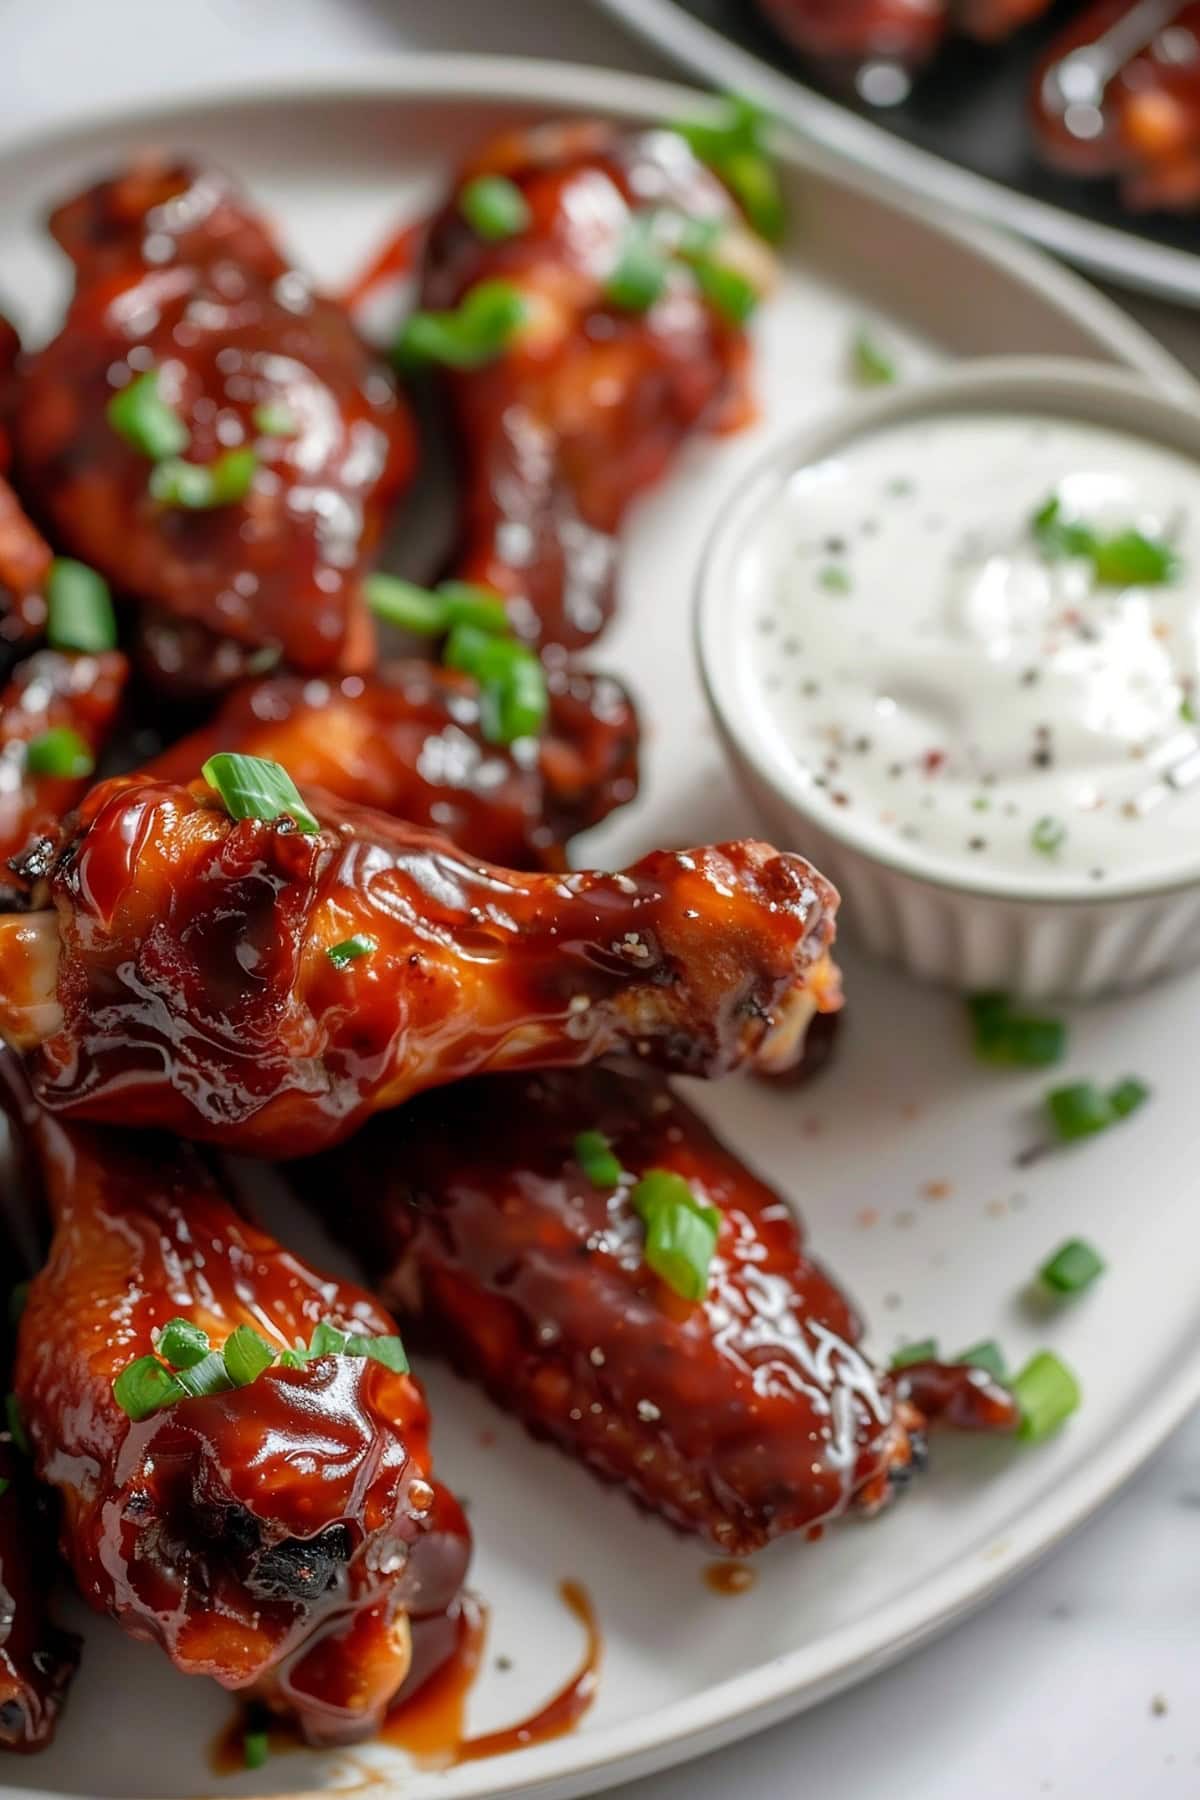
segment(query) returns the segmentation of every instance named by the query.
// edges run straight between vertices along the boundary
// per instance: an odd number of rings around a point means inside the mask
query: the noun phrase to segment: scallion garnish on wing
[[[377,617],[396,628],[421,636],[444,636],[457,624],[470,624],[499,636],[511,630],[502,599],[491,589],[465,582],[445,581],[431,591],[396,576],[378,573],[367,578],[365,589],[368,604]]]
[[[327,956],[337,970],[342,971],[358,959],[369,956],[378,948],[377,940],[365,933],[360,933],[327,948]]]
[[[720,1218],[718,1210],[699,1201],[687,1181],[674,1171],[651,1168],[633,1187],[630,1198],[634,1210],[646,1225],[645,1261],[655,1274],[684,1299],[694,1302],[703,1301],[708,1289],[710,1264],[718,1241]]]
[[[620,1183],[623,1169],[606,1134],[598,1130],[585,1130],[576,1135],[573,1146],[575,1160],[591,1185],[598,1189],[613,1189]]]
[[[938,1360],[938,1344],[936,1339],[929,1338],[904,1345],[894,1353],[889,1366],[894,1372],[922,1362]]]
[[[277,762],[240,753],[218,752],[204,762],[202,776],[217,791],[231,817],[237,820],[254,819],[269,821],[289,816],[302,833],[312,835],[320,831],[320,824],[307,806],[287,771]]]
[[[189,445],[190,434],[185,423],[162,396],[160,388],[160,372],[155,368],[139,374],[109,399],[106,411],[109,424],[130,445],[155,463],[181,454]]]
[[[959,1353],[953,1360],[957,1364],[980,1368],[1001,1384],[1006,1384],[1007,1380],[1006,1362],[1002,1350],[995,1340],[984,1340]]]
[[[101,575],[87,565],[69,558],[58,557],[51,563],[46,589],[47,618],[46,633],[48,645],[57,650],[97,654],[115,648],[117,641],[116,622],[108,584]]]
[[[95,760],[89,745],[72,727],[56,726],[28,741],[25,751],[25,767],[28,773],[36,777],[76,780],[90,776],[94,772]]]
[[[258,469],[258,456],[250,446],[228,449],[210,463],[195,463],[173,457],[157,462],[150,475],[149,493],[160,504],[185,510],[205,511],[237,503],[245,499],[251,488]]]
[[[187,1319],[174,1318],[157,1335],[156,1353],[140,1356],[125,1367],[113,1382],[114,1399],[126,1414],[136,1423],[183,1399],[201,1397],[248,1386],[274,1364],[293,1369],[324,1356],[341,1355],[375,1360],[395,1373],[407,1373],[409,1366],[401,1339],[391,1335],[372,1336],[344,1331],[327,1320],[315,1325],[309,1344],[277,1353],[250,1325],[238,1325],[219,1350],[212,1347],[207,1333]]]
[[[528,317],[528,302],[514,283],[498,278],[481,282],[467,293],[456,308],[440,311],[418,311],[408,317],[393,354],[401,365],[439,364],[458,369],[475,369],[486,365],[503,353]]]
[[[751,101],[731,95],[725,101],[725,115],[722,119],[677,122],[672,128],[688,142],[695,155],[718,175],[737,201],[750,226],[769,242],[780,242],[786,227],[786,209],[778,175],[765,144],[770,118]]]
[[[489,242],[500,242],[519,235],[528,228],[532,217],[529,205],[518,185],[508,178],[500,175],[481,175],[467,182],[460,191],[458,202],[461,214],[478,236]]]

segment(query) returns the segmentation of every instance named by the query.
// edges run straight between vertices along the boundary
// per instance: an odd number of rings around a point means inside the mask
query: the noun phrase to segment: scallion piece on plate
[[[151,369],[137,375],[124,387],[112,395],[107,404],[106,416],[114,431],[140,453],[156,463],[180,455],[189,445],[190,435],[186,424],[161,395],[159,370]]]
[[[243,1760],[245,1768],[252,1771],[260,1769],[268,1762],[270,1754],[270,1744],[268,1732],[264,1730],[247,1730],[243,1737]]]
[[[863,387],[890,385],[899,380],[899,370],[895,359],[868,328],[863,326],[856,331],[851,341],[850,352],[851,371],[857,383]]]
[[[905,1345],[895,1352],[890,1363],[891,1370],[899,1370],[918,1363],[938,1360],[938,1344],[936,1339],[929,1338]]]
[[[665,1169],[650,1169],[633,1188],[630,1203],[646,1226],[645,1261],[655,1274],[684,1299],[694,1302],[702,1301],[708,1290],[710,1264],[718,1242],[720,1215],[717,1209],[699,1202],[686,1180],[676,1173]]]
[[[228,449],[211,463],[201,464],[172,458],[157,463],[151,473],[149,487],[150,495],[161,504],[185,510],[206,511],[237,503],[245,499],[251,488],[258,468],[257,454],[250,446]]]
[[[504,352],[528,317],[528,303],[515,284],[498,278],[479,283],[471,289],[456,308],[444,311],[420,311],[411,315],[403,329],[394,354],[400,365],[439,364],[458,369],[473,369],[487,365]]]
[[[152,1355],[142,1355],[126,1366],[115,1378],[112,1389],[116,1402],[134,1423],[145,1420],[163,1408],[185,1397],[186,1391],[177,1375],[168,1370],[158,1358]]]
[[[234,1388],[248,1386],[274,1362],[274,1353],[265,1340],[250,1326],[242,1324],[235,1328],[223,1346],[223,1355],[226,1372]]]
[[[466,182],[459,195],[459,211],[476,234],[488,242],[500,242],[519,235],[528,228],[532,217],[530,207],[521,190],[510,178],[497,175],[483,175]]]
[[[28,773],[37,777],[76,780],[90,776],[96,767],[92,750],[77,731],[67,726],[56,726],[30,740],[26,745],[25,766]]]
[[[327,956],[337,970],[342,971],[355,961],[363,957],[370,956],[378,947],[377,940],[365,933],[359,933],[328,948]]]
[[[1105,1091],[1093,1082],[1081,1082],[1051,1091],[1046,1098],[1046,1106],[1056,1134],[1063,1142],[1072,1141],[1101,1132],[1129,1115],[1149,1098],[1150,1089],[1136,1077],[1128,1077],[1111,1090]]]
[[[576,1134],[573,1147],[575,1160],[592,1186],[598,1189],[612,1189],[620,1183],[622,1167],[607,1136],[599,1130],[586,1130]]]
[[[963,1351],[953,1359],[956,1364],[966,1365],[982,1369],[1003,1385],[1007,1380],[1007,1372],[1003,1352],[994,1340],[984,1340]]]
[[[163,1326],[158,1336],[157,1349],[160,1356],[175,1370],[190,1368],[201,1363],[211,1350],[208,1334],[200,1327],[183,1317],[175,1317]]]
[[[48,643],[53,649],[96,654],[115,648],[117,641],[116,621],[108,585],[102,576],[85,564],[69,558],[58,557],[51,563],[46,590],[47,617],[46,634]]]
[[[1148,1086],[1135,1077],[1126,1077],[1110,1091],[1108,1097],[1110,1106],[1118,1119],[1124,1118],[1144,1104],[1150,1096],[1150,1090]]]
[[[993,1064],[1022,1068],[1046,1067],[1057,1063],[1065,1056],[1068,1035],[1065,1023],[1059,1020],[1013,1014],[1009,999],[1002,994],[986,993],[969,997],[967,1004],[974,1027],[974,1048],[979,1059]]]
[[[1021,1410],[1020,1436],[1030,1441],[1038,1441],[1052,1434],[1080,1406],[1081,1394],[1078,1382],[1070,1369],[1051,1352],[1044,1351],[1035,1355],[1011,1383],[1011,1391]]]
[[[1105,1263],[1096,1250],[1084,1240],[1072,1239],[1062,1245],[1039,1269],[1039,1278],[1043,1284],[1059,1295],[1073,1295],[1083,1292],[1104,1272]]]
[[[216,790],[230,815],[234,820],[255,819],[269,821],[289,816],[302,833],[311,835],[320,832],[319,822],[308,808],[287,771],[277,762],[240,753],[218,752],[205,762],[202,769],[203,779]]]

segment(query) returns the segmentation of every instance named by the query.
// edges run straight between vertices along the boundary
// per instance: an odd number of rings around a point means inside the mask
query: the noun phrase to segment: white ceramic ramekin
[[[1192,387],[1164,392],[1139,377],[1100,365],[1047,359],[996,359],[962,364],[929,380],[877,392],[777,445],[744,481],[721,513],[702,560],[697,595],[696,646],[706,691],[727,750],[783,846],[803,850],[842,891],[846,919],[869,948],[926,979],[970,991],[994,989],[1029,998],[1087,999],[1139,985],[1200,960],[1200,844],[1169,881],[1140,880],[1136,863],[1121,870],[1101,891],[1057,883],[1053,890],[985,868],[964,868],[961,879],[931,873],[917,845],[871,838],[804,781],[794,760],[785,756],[748,681],[738,641],[749,628],[745,551],[783,488],[797,472],[881,428],[960,411],[1025,411],[1104,425],[1147,438],[1195,459],[1200,505],[1200,397]]]

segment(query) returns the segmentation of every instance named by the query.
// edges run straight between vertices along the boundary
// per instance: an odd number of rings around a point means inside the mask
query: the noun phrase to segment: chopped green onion
[[[1185,694],[1179,704],[1179,716],[1182,722],[1194,726],[1198,721],[1198,715],[1194,698],[1191,694]]]
[[[210,510],[243,501],[251,489],[258,467],[257,453],[251,448],[244,446],[227,450],[211,463],[199,464],[174,458],[156,463],[150,477],[149,492],[161,504],[187,510]]]
[[[1020,1436],[1030,1441],[1039,1441],[1054,1432],[1079,1406],[1081,1399],[1080,1387],[1073,1373],[1052,1353],[1044,1351],[1034,1356],[1011,1383],[1011,1391],[1021,1410]]]
[[[1110,1091],[1108,1098],[1110,1106],[1118,1119],[1124,1118],[1140,1107],[1150,1096],[1150,1089],[1137,1078],[1130,1077],[1125,1079]]]
[[[5,1413],[7,1428],[13,1444],[16,1450],[27,1457],[32,1453],[30,1441],[23,1420],[17,1395],[10,1391],[5,1398]]]
[[[25,766],[30,775],[62,779],[82,779],[91,775],[95,767],[95,759],[89,746],[75,729],[65,726],[53,727],[26,743]]]
[[[375,1337],[366,1337],[355,1334],[347,1338],[346,1355],[362,1356],[379,1363],[394,1373],[400,1374],[409,1373],[410,1366],[402,1340],[396,1335],[383,1335]]]
[[[575,1160],[592,1186],[599,1189],[614,1188],[619,1184],[623,1170],[621,1164],[614,1152],[610,1141],[604,1133],[598,1130],[586,1130],[576,1134],[573,1147]]]
[[[1007,1379],[1007,1374],[1004,1356],[998,1344],[993,1340],[984,1340],[963,1351],[953,1359],[956,1364],[967,1365],[983,1369],[998,1382],[1005,1383]]]
[[[320,824],[308,808],[287,771],[278,762],[240,753],[218,752],[205,762],[202,769],[203,779],[218,792],[229,814],[237,821],[251,818],[270,821],[289,816],[302,833],[311,835],[320,832]]]
[[[1107,1093],[1091,1082],[1081,1082],[1052,1091],[1046,1098],[1046,1105],[1057,1136],[1063,1141],[1071,1141],[1101,1132],[1129,1115],[1149,1099],[1149,1089],[1136,1078],[1129,1077]]]
[[[337,970],[342,971],[354,961],[362,957],[371,955],[378,947],[377,940],[366,934],[361,933],[328,948],[327,953],[329,959]]]
[[[696,280],[702,294],[720,315],[731,324],[743,325],[760,305],[761,295],[752,282],[738,270],[713,258],[703,258],[695,261],[693,267]]]
[[[116,623],[108,584],[100,574],[85,564],[69,558],[57,557],[51,563],[46,590],[47,615],[46,634],[48,642],[53,649],[97,654],[115,648],[117,641]]]
[[[1038,819],[1032,829],[1030,840],[1033,848],[1043,855],[1054,855],[1066,840],[1067,830],[1065,823],[1049,814]]]
[[[159,1355],[172,1369],[179,1370],[197,1366],[210,1353],[211,1347],[207,1332],[185,1318],[176,1317],[163,1326],[158,1337],[157,1347]]]
[[[968,998],[968,1008],[975,1026],[974,1048],[979,1058],[992,1064],[1023,1068],[1050,1066],[1062,1060],[1067,1048],[1067,1028],[1063,1021],[1012,1014],[1007,996],[996,994],[982,994]]]
[[[1160,585],[1174,581],[1180,569],[1179,559],[1173,548],[1163,541],[1151,539],[1132,527],[1108,537],[1080,522],[1063,519],[1060,499],[1053,495],[1034,515],[1030,527],[1044,558],[1051,561],[1073,556],[1089,561],[1098,584],[1118,587]]]
[[[210,1351],[197,1364],[175,1370],[176,1379],[188,1397],[201,1398],[228,1391],[235,1386],[226,1368],[223,1354],[219,1351]]]
[[[385,574],[374,574],[364,583],[368,604],[377,617],[399,629],[421,636],[443,636],[456,624],[470,624],[495,635],[508,634],[509,623],[502,599],[492,590],[477,584],[447,580],[432,591],[397,577]]]
[[[930,1338],[903,1346],[893,1355],[890,1365],[891,1370],[899,1370],[918,1363],[938,1360],[938,1345],[936,1339]]]
[[[154,1355],[144,1355],[134,1360],[119,1373],[112,1385],[114,1399],[134,1423],[145,1420],[163,1408],[185,1397],[185,1390],[179,1378],[165,1367]]]
[[[288,438],[298,435],[301,426],[294,412],[283,401],[267,401],[256,406],[252,416],[255,427],[262,435],[278,438]]]
[[[604,292],[610,303],[622,311],[644,313],[654,305],[664,292],[668,282],[670,266],[667,256],[655,241],[654,215],[645,213],[631,215],[627,224],[616,263],[605,281]]]
[[[851,590],[852,582],[848,571],[842,565],[825,565],[820,571],[817,578],[820,586],[829,593],[845,594]]]
[[[327,1320],[322,1320],[317,1324],[312,1333],[308,1350],[309,1357],[316,1358],[328,1355],[345,1354],[349,1335],[333,1325]]]
[[[459,211],[477,235],[489,242],[499,242],[519,235],[528,228],[532,217],[530,208],[520,188],[507,177],[483,175],[464,184],[459,196]]]
[[[241,1323],[230,1335],[222,1348],[226,1373],[234,1388],[248,1386],[274,1362],[274,1353],[264,1339],[250,1326]]]
[[[270,1751],[269,1734],[264,1730],[247,1730],[243,1738],[243,1758],[246,1769],[251,1770],[261,1769],[269,1759]]]
[[[474,676],[480,687],[480,722],[484,736],[490,743],[507,745],[521,737],[538,735],[548,712],[548,697],[543,669],[536,654],[513,637],[500,637],[467,623],[454,626],[444,650],[444,664]]]
[[[717,1245],[720,1221],[718,1209],[700,1203],[685,1179],[673,1171],[652,1168],[634,1187],[631,1194],[632,1207],[646,1225],[645,1259],[648,1266],[681,1297],[693,1302],[701,1301],[707,1294],[710,1264]]]
[[[1065,1243],[1039,1270],[1039,1279],[1057,1294],[1070,1295],[1080,1293],[1094,1282],[1104,1270],[1105,1264],[1093,1247],[1084,1240],[1074,1239]]]
[[[786,207],[776,171],[765,146],[769,117],[753,103],[737,96],[728,96],[725,120],[715,124],[707,120],[678,123],[672,128],[687,140],[696,156],[714,170],[734,196],[751,226],[769,242],[778,243],[786,230]]]
[[[190,443],[190,435],[186,424],[162,397],[159,388],[159,371],[152,369],[138,375],[109,399],[106,414],[109,424],[132,447],[156,463],[179,455]]]
[[[480,283],[469,291],[456,308],[442,312],[424,311],[414,313],[406,322],[395,351],[396,360],[405,365],[435,363],[459,369],[476,369],[492,361],[505,350],[528,317],[528,303],[513,283],[495,278]]]
[[[856,381],[863,386],[878,386],[894,384],[899,378],[899,369],[894,357],[882,346],[866,327],[860,327],[851,341],[850,355],[852,371]]]

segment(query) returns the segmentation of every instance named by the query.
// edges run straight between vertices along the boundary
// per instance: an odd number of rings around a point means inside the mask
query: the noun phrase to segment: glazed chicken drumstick
[[[9,1433],[0,1429],[0,1750],[32,1751],[43,1747],[52,1739],[67,1686],[78,1663],[78,1642],[55,1628],[47,1618],[46,1595],[51,1579],[51,1549],[46,1522],[32,1494],[27,1460]],[[11,1307],[10,1292],[25,1266],[0,1211],[0,1306]],[[0,1312],[0,1376],[6,1390],[10,1389],[4,1312]]]
[[[278,761],[301,786],[320,786],[341,798],[435,828],[473,855],[514,868],[562,868],[565,842],[635,796],[637,782],[638,721],[625,690],[613,679],[564,668],[548,672],[549,720],[536,744],[494,745],[483,734],[479,686],[471,677],[423,660],[387,663],[373,674],[326,683],[287,675],[264,679],[233,694],[212,724],[178,742],[149,764],[145,772],[165,780],[188,780],[217,750],[234,750]]]
[[[469,1555],[469,1533],[456,1501],[430,1474],[427,1409],[388,1317],[358,1289],[321,1276],[245,1220],[196,1150],[151,1136],[123,1136],[60,1123],[25,1104],[22,1124],[44,1180],[55,1232],[48,1263],[32,1284],[20,1328],[14,1386],[38,1473],[62,1498],[61,1547],[85,1599],[133,1634],[157,1642],[181,1672],[212,1677],[294,1720],[310,1743],[345,1743],[371,1734],[409,1671],[411,1618],[445,1612],[458,1594]]]
[[[514,630],[542,646],[575,649],[601,630],[613,605],[616,535],[633,500],[661,479],[691,433],[730,420],[744,404],[742,391],[748,351],[743,326],[710,298],[714,286],[682,260],[661,259],[661,293],[620,281],[620,266],[657,232],[688,229],[724,246],[704,255],[746,259],[764,281],[770,275],[770,256],[748,231],[723,187],[674,131],[627,131],[592,123],[546,126],[497,138],[470,163],[430,232],[422,288],[423,318],[408,327],[403,345],[455,365],[447,372],[462,468],[464,543],[456,573],[506,595]],[[490,353],[463,357],[427,341],[453,313],[469,318],[488,307],[512,309],[511,330],[497,338]],[[501,183],[520,223],[500,237],[470,223],[471,196],[488,183]]]
[[[414,440],[408,412],[337,304],[314,293],[221,174],[187,165],[145,162],[89,190],[54,213],[50,229],[75,264],[76,292],[61,334],[31,359],[19,384],[14,430],[16,461],[24,489],[61,547],[99,570],[122,592],[190,627],[270,653],[305,671],[369,666],[374,636],[361,591],[363,568],[388,506],[413,472]]]
[[[39,844],[23,862],[44,910],[0,922],[0,1032],[26,1052],[38,1100],[60,1114],[167,1129],[275,1158],[304,1154],[344,1137],[371,1113],[477,1071],[581,1064],[624,1048],[667,1068],[711,1075],[775,1053],[780,1039],[797,1055],[796,1020],[838,1000],[828,958],[837,895],[804,859],[752,842],[649,855],[624,873],[519,874],[473,859],[436,834],[312,791],[276,805],[274,818],[230,816],[263,803],[208,765],[225,790],[126,777],[99,784],[55,839]]]
[[[847,1511],[879,1507],[909,1467],[925,1404],[962,1427],[1011,1431],[1017,1424],[1016,1405],[981,1369],[928,1366],[895,1377],[878,1371],[858,1348],[860,1326],[850,1303],[806,1253],[800,1227],[785,1201],[747,1170],[662,1081],[596,1068],[486,1078],[441,1091],[378,1121],[338,1151],[292,1167],[292,1180],[347,1243],[412,1336],[433,1346],[527,1424],[683,1530],[699,1533],[721,1552],[739,1554]]]

